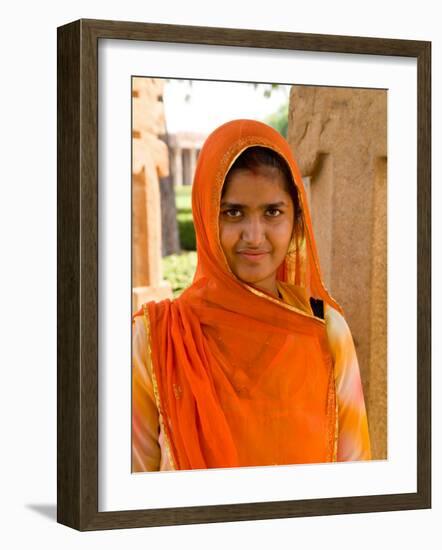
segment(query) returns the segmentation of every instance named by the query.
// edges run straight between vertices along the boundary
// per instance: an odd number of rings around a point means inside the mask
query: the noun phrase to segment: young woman
[[[249,120],[235,120],[220,127],[208,137],[199,156],[192,192],[192,206],[197,242],[198,263],[193,283],[178,299],[146,303],[133,317],[133,471],[258,466],[370,459],[370,443],[360,375],[352,337],[340,307],[329,294],[322,281],[310,217],[300,173],[286,141],[276,131],[264,124]]]

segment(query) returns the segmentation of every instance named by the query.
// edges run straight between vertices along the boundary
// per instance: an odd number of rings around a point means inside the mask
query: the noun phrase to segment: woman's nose
[[[264,239],[264,227],[262,223],[259,219],[249,219],[246,223],[243,229],[241,237],[244,242],[251,245],[257,245],[261,244]]]

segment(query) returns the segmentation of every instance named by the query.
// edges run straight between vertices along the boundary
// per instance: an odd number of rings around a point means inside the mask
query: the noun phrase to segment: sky
[[[167,128],[168,133],[175,133],[179,131],[190,131],[207,134],[223,123],[238,118],[249,118],[263,121],[270,114],[276,111],[280,106],[288,101],[290,86],[281,86],[273,90],[269,98],[264,97],[264,91],[269,87],[261,84],[255,88],[252,84],[215,81],[190,81],[171,79],[165,84],[164,97],[164,104]],[[187,102],[185,96],[189,96]]]

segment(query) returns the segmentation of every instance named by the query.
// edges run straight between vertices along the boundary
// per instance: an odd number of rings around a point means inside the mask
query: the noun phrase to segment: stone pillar
[[[183,181],[184,185],[191,185],[192,181],[190,171],[190,159],[189,150],[187,147],[182,149],[183,175]]]
[[[189,150],[189,165],[190,163],[189,170],[190,174],[189,175],[190,179],[189,180],[190,184],[192,184],[195,173],[197,157],[197,152],[195,148],[191,147]]]
[[[182,155],[182,151],[180,147],[176,146],[172,150],[173,159],[172,157],[173,166],[173,170],[174,186],[183,186],[183,176]]]
[[[132,128],[133,140],[132,157],[133,161],[132,172],[132,207],[133,211],[132,222],[133,241],[132,246],[132,263],[133,311],[137,310],[143,302],[150,300],[160,300],[173,295],[169,283],[163,280],[162,271],[161,240],[161,216],[159,178],[169,175],[168,154],[167,145],[157,137],[165,132],[163,103],[160,99],[163,92],[163,83],[160,79],[132,78],[133,113]]]
[[[368,394],[367,399],[371,409],[371,416],[373,420],[371,424],[371,431],[373,442],[373,454],[378,457],[385,458],[388,452],[387,445],[387,331],[387,193],[387,157],[379,157],[376,162],[373,195],[373,209],[374,213],[372,238],[371,277],[371,310],[369,376]]]
[[[386,246],[387,224],[387,183],[386,179],[387,145],[387,92],[382,90],[297,86],[291,89],[288,139],[303,176],[309,178],[312,218],[324,280],[332,295],[342,306],[353,335],[362,375],[374,459],[387,458],[386,403],[387,299],[386,295],[387,273],[387,251]]]

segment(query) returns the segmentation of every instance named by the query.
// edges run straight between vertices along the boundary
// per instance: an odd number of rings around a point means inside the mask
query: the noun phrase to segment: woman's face
[[[291,197],[285,189],[285,178],[278,170],[270,175],[264,172],[255,174],[248,170],[238,170],[233,172],[225,186],[224,194],[221,200],[219,221],[220,243],[232,272],[242,281],[277,295],[276,282],[276,271],[284,260],[292,236],[294,224],[294,207]]]

